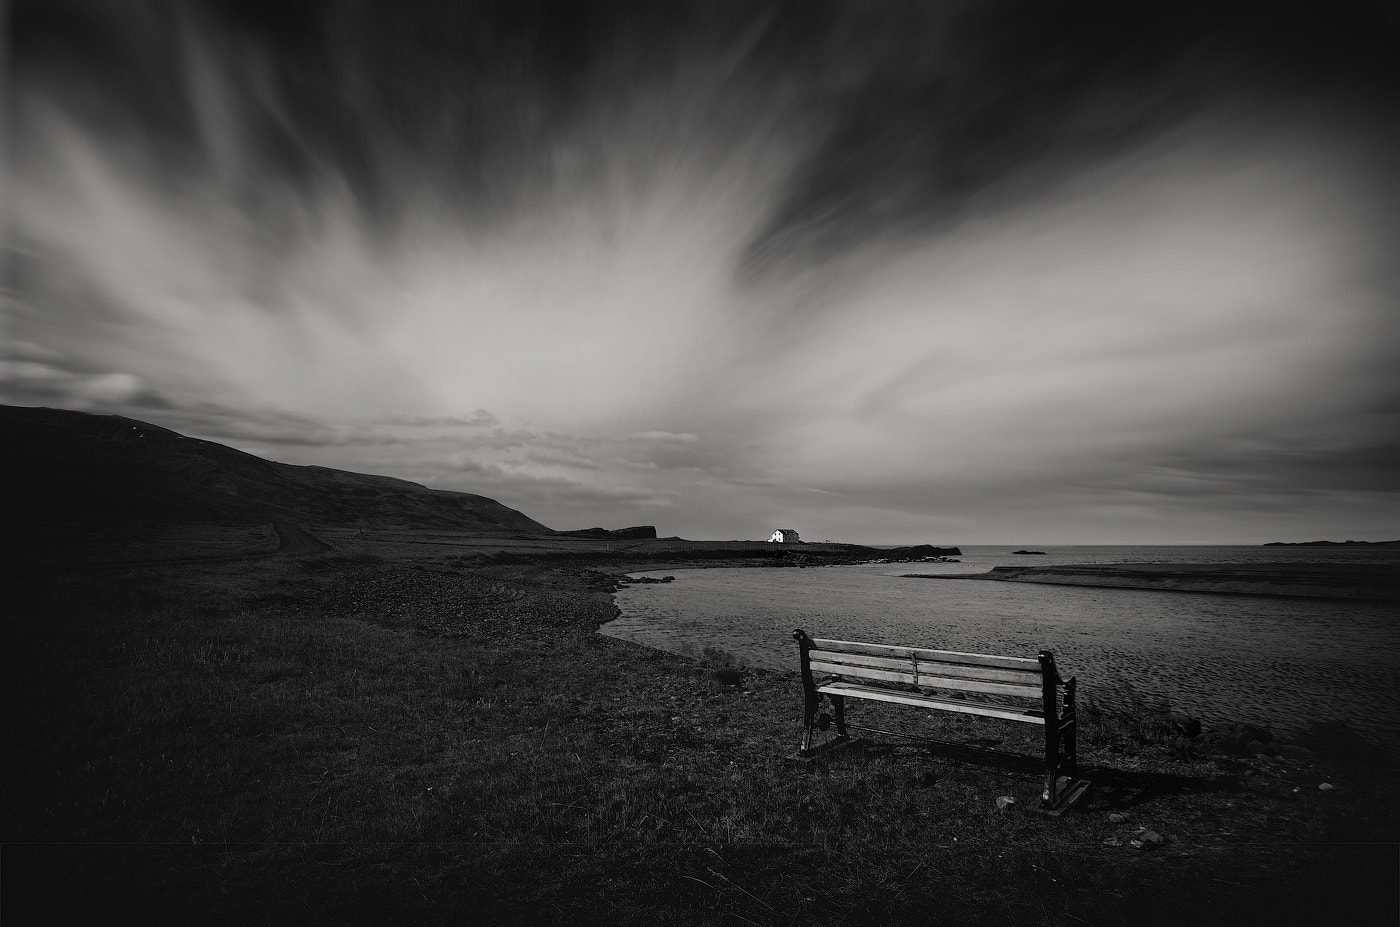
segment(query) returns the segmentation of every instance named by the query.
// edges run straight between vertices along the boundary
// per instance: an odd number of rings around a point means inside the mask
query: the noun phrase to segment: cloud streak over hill
[[[857,541],[1241,541],[1288,536],[1394,535],[1397,460],[1396,183],[1395,19],[1380,6],[1173,5],[1141,10],[1108,3],[829,4],[21,3],[14,6],[13,205],[5,327],[5,401],[117,411],[286,460],[374,472],[491,496],[555,527],[657,523],[664,534],[757,538],[781,523],[811,536]]]

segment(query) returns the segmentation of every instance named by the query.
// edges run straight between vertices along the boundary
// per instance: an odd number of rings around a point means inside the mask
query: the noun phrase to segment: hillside
[[[129,521],[164,522],[213,521],[261,523],[282,519],[305,524],[441,528],[496,533],[553,534],[550,528],[492,499],[468,493],[435,490],[404,480],[319,467],[283,464],[122,416],[0,405],[0,431],[8,460],[3,516],[8,520],[94,522]]]

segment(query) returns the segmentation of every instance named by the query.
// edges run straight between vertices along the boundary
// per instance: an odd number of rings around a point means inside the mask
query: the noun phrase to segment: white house
[[[789,529],[776,529],[767,542],[778,543],[801,543],[797,531]]]

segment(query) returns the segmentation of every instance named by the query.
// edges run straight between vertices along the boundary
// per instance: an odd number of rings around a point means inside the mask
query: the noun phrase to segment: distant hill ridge
[[[598,527],[557,532],[562,535],[573,537],[634,540],[657,539],[657,534],[655,526],[637,526],[621,529],[606,529]]]
[[[12,520],[77,521],[221,521],[263,523],[278,519],[307,524],[373,524],[383,527],[431,527],[494,533],[556,534],[552,529],[490,498],[469,493],[436,490],[405,480],[314,466],[302,466],[273,462],[214,442],[191,438],[155,425],[115,415],[100,415],[74,411],[0,405],[0,426],[8,467],[3,517]]]

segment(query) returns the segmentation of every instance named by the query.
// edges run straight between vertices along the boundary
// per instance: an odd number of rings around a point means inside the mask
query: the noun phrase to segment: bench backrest
[[[865,682],[907,684],[920,688],[995,696],[997,701],[1009,699],[1030,700],[1042,706],[1048,693],[1051,706],[1055,705],[1055,687],[1060,681],[1050,651],[1041,651],[1038,657],[1030,658],[968,653],[825,639],[808,639],[810,646],[804,649],[812,676],[828,675]]]

